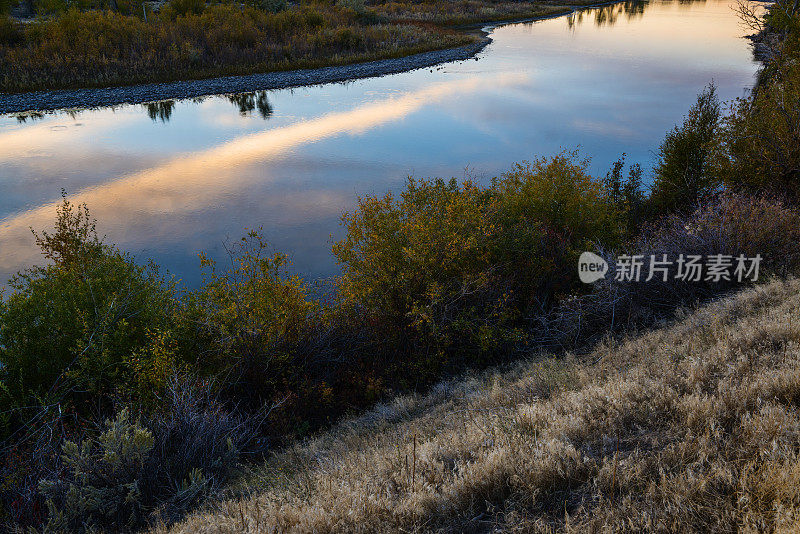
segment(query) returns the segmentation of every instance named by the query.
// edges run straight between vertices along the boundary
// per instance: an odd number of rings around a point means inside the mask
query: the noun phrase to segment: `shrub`
[[[570,291],[575,285],[574,262],[580,250],[596,239],[614,243],[621,229],[617,211],[607,195],[602,183],[586,174],[587,162],[578,160],[575,153],[567,153],[522,164],[484,188],[471,182],[410,180],[400,197],[361,197],[357,210],[342,217],[348,231],[344,239],[334,244],[333,251],[344,271],[337,287],[344,306],[352,306],[375,325],[386,344],[424,354],[433,370],[448,364],[448,355],[457,352],[460,364],[520,340],[519,320],[529,313],[549,308],[556,296]]]
[[[654,174],[654,179],[650,201],[651,207],[657,216],[675,211],[692,210],[699,199],[718,190],[719,180],[714,164],[718,152],[721,111],[715,88],[712,83],[698,97],[696,104],[691,108],[682,125],[675,127],[665,138],[659,150],[659,158]]]
[[[83,430],[85,429],[74,413],[70,413],[55,406],[33,406],[26,410],[19,410],[24,416],[25,426],[16,425],[10,428],[11,432],[3,434],[0,451],[0,531],[13,532],[29,527],[41,526],[46,519],[48,512],[46,503],[39,490],[39,481],[56,477],[61,470],[62,456],[61,442],[64,438],[79,442],[84,435]],[[2,406],[4,414],[8,414],[8,403],[4,402]]]
[[[169,522],[175,521],[202,498],[218,490],[232,473],[241,453],[253,440],[266,414],[262,411],[249,416],[236,415],[224,409],[213,392],[213,384],[194,379],[173,377],[163,396],[160,411],[140,421],[132,420],[129,409],[122,409],[114,419],[106,420],[98,436],[78,442],[67,440],[62,444],[63,464],[54,477],[42,481],[38,486],[48,501],[49,515],[45,530],[59,532],[125,531],[144,526],[156,516],[161,520]]]
[[[788,68],[782,77],[766,82],[748,97],[737,101],[730,116],[726,120],[724,138],[729,158],[729,166],[725,181],[732,187],[751,191],[766,190],[783,195],[788,195],[797,201],[800,197],[800,67]]]
[[[10,282],[11,294],[0,302],[0,378],[4,386],[5,401],[18,406],[63,402],[79,408],[83,401],[94,401],[120,388],[135,388],[137,378],[130,362],[130,354],[150,343],[152,332],[169,330],[173,315],[174,305],[172,288],[158,274],[155,268],[138,266],[126,255],[98,238],[86,206],[75,206],[65,199],[58,211],[55,233],[36,235],[36,241],[50,265],[35,267],[17,275]]]
[[[0,45],[6,45],[13,46],[17,45],[23,41],[24,37],[17,24],[6,14],[0,9]]]
[[[151,432],[130,420],[128,410],[123,410],[115,419],[106,421],[104,430],[95,442],[87,440],[79,444],[67,440],[63,446],[63,456],[65,467],[69,472],[67,481],[43,481],[40,486],[41,491],[49,500],[50,515],[46,529],[50,531],[91,532],[98,528],[128,530],[141,522],[144,514],[139,481],[144,475],[147,457],[152,449],[154,440]]]
[[[228,386],[243,395],[256,397],[272,391],[276,383],[287,371],[292,360],[291,348],[300,342],[309,318],[317,309],[316,305],[306,297],[307,288],[300,278],[288,274],[288,258],[282,254],[267,255],[268,246],[258,231],[251,231],[248,235],[227,249],[231,266],[228,270],[219,270],[215,261],[201,254],[204,281],[202,286],[187,296],[186,312],[191,331],[189,335],[197,340],[197,348],[203,352],[203,359],[197,363],[200,368],[214,374],[227,373]]]
[[[170,379],[156,411],[147,417],[146,423],[154,438],[153,447],[147,461],[147,476],[141,480],[139,486],[146,497],[145,502],[150,511],[166,522],[174,521],[203,498],[220,491],[235,470],[243,452],[265,452],[267,442],[255,442],[273,406],[267,405],[247,413],[225,406],[219,395],[219,386],[212,381],[199,379],[191,375],[173,375]]]
[[[37,0],[35,1],[37,15],[51,16],[63,14],[69,10],[70,6],[67,0]]]
[[[253,6],[271,13],[277,13],[282,11],[287,8],[287,4],[286,0],[252,0],[251,4]]]
[[[169,5],[178,15],[199,14],[203,12],[206,4],[205,0],[170,0]]]
[[[336,0],[336,5],[341,7],[347,9],[351,10],[357,13],[364,13],[366,9],[365,2],[364,0]]]
[[[516,164],[512,171],[493,181],[492,188],[496,190],[502,203],[502,215],[506,223],[516,223],[521,220],[536,220],[566,237],[573,248],[579,249],[596,240],[613,245],[620,237],[620,215],[614,205],[614,200],[603,182],[588,174],[588,160],[579,160],[577,152],[565,152],[550,158],[539,158],[530,163]]]
[[[680,256],[698,255],[704,257],[720,254],[732,257],[734,268],[739,254],[751,259],[760,254],[759,280],[771,276],[786,276],[800,274],[800,250],[796,247],[800,239],[800,211],[795,207],[769,197],[753,197],[729,192],[703,203],[690,215],[673,214],[646,228],[625,253],[644,255],[641,282],[619,281],[613,276],[616,268],[613,254],[604,254],[611,265],[605,278],[595,283],[590,294],[568,299],[559,305],[548,321],[543,321],[542,341],[563,345],[583,344],[594,336],[600,337],[615,329],[648,326],[671,316],[676,308],[718,295],[743,284],[734,279],[714,282],[703,278],[700,282],[676,280],[677,265],[671,265],[666,282],[659,275],[646,283],[651,256],[661,259],[664,254],[673,262]]]

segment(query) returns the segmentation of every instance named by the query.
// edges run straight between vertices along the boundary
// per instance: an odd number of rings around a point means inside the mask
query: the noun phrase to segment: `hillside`
[[[274,457],[248,481],[251,497],[224,502],[190,517],[169,532],[333,532],[636,531],[659,532],[692,531],[795,531],[800,504],[800,415],[797,410],[800,397],[800,281],[790,279],[759,286],[679,316],[675,324],[617,343],[606,343],[587,355],[558,358],[543,355],[509,369],[440,384],[429,396],[402,397]]]

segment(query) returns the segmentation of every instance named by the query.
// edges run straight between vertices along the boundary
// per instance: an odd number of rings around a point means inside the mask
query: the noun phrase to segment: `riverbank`
[[[163,100],[193,98],[222,93],[244,93],[258,90],[277,89],[347,81],[364,78],[382,76],[433,66],[438,64],[469,59],[481,51],[492,40],[487,36],[482,36],[476,43],[455,48],[418,53],[403,57],[328,67],[215,78],[117,87],[31,92],[0,96],[0,113],[16,113],[28,111],[47,111],[72,108],[85,108],[144,103]]]
[[[448,43],[472,41],[465,45],[427,50],[432,43],[390,52],[388,57],[364,62],[370,56],[365,54],[354,57],[336,57],[329,60],[313,60],[297,63],[301,65],[330,62],[335,64],[314,68],[286,69],[231,76],[197,76],[193,79],[129,85],[123,84],[110,84],[104,87],[71,88],[25,92],[0,93],[0,113],[42,112],[61,109],[98,107],[151,102],[174,99],[195,98],[214,94],[237,93],[339,82],[399,73],[450,62],[470,59],[484,49],[491,41],[489,34],[490,29],[503,24],[526,22],[567,15],[599,4],[582,4],[569,6],[537,5],[535,15],[527,16],[516,12],[490,20],[475,22],[475,18],[453,18],[449,21],[465,22],[458,29],[457,37],[451,37]]]

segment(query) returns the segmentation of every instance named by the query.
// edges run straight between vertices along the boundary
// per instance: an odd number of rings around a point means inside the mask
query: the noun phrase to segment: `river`
[[[753,83],[757,65],[729,0],[697,2],[658,1],[609,5],[539,22],[502,25],[491,30],[492,42],[474,59],[404,73],[343,83],[199,99],[55,113],[0,116],[0,284],[18,270],[42,261],[29,230],[51,227],[62,187],[72,200],[87,203],[102,235],[143,262],[151,258],[190,287],[199,283],[199,250],[219,259],[224,257],[224,242],[240,238],[249,229],[261,227],[272,248],[290,254],[294,272],[312,280],[338,272],[329,245],[344,232],[339,223],[341,213],[356,206],[358,196],[401,190],[406,177],[466,177],[483,182],[509,169],[514,162],[578,147],[583,155],[592,156],[591,170],[601,176],[621,154],[650,170],[663,134],[681,119],[704,86],[713,80],[723,100],[742,96]]]

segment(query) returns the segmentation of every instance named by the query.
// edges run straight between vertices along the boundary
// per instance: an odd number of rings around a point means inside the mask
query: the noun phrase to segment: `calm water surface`
[[[52,223],[62,187],[73,199],[88,204],[102,234],[141,261],[151,258],[191,286],[199,282],[198,250],[221,259],[225,242],[261,225],[273,248],[290,254],[296,272],[311,279],[337,273],[329,242],[343,234],[338,222],[342,211],[354,207],[357,196],[401,189],[406,177],[471,177],[484,181],[509,169],[513,162],[580,146],[583,153],[592,156],[592,171],[602,175],[622,153],[649,169],[661,138],[689,108],[698,92],[713,79],[723,100],[741,96],[752,83],[757,66],[728,0],[700,2],[656,2],[611,6],[530,24],[514,24],[494,29],[493,42],[474,60],[357,82],[147,105],[135,105],[33,117],[0,116],[0,286],[14,272],[41,260],[28,228],[48,228]]]

